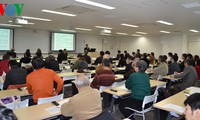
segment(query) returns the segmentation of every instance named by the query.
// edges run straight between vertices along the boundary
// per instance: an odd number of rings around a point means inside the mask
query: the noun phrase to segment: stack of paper
[[[185,108],[174,104],[167,104],[163,106],[166,108],[172,109],[178,112],[183,113],[185,110]]]

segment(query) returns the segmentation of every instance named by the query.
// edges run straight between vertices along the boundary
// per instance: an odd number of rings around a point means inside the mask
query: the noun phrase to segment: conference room
[[[108,100],[108,106],[102,111],[109,111],[109,114],[117,120],[124,119],[118,107],[118,100],[123,101],[124,97],[128,94],[124,87],[125,81],[123,77],[125,66],[121,67],[116,65],[120,62],[116,59],[119,49],[123,55],[126,50],[130,55],[139,49],[141,54],[154,52],[156,60],[161,55],[166,55],[170,52],[178,54],[178,61],[182,62],[182,53],[196,55],[200,55],[200,35],[199,30],[200,8],[200,4],[199,0],[175,0],[171,1],[167,0],[61,0],[57,1],[41,0],[43,1],[36,0],[32,1],[22,0],[9,1],[1,0],[0,5],[0,60],[2,61],[4,55],[13,48],[16,55],[15,60],[20,61],[27,49],[29,49],[33,59],[38,48],[40,49],[44,60],[51,54],[57,59],[60,50],[66,49],[68,56],[67,63],[64,62],[59,64],[59,73],[56,74],[61,77],[64,82],[65,87],[76,87],[73,81],[81,74],[76,71],[71,71],[71,65],[76,61],[78,54],[84,55],[86,43],[92,51],[87,54],[91,57],[91,64],[88,64],[88,68],[84,74],[89,78],[91,83],[96,74],[94,62],[99,55],[100,51],[110,51],[109,57],[113,59],[112,69],[115,74],[115,84],[105,88],[100,91],[112,97]],[[56,107],[51,103],[31,106],[14,110],[14,112],[19,119],[44,119],[48,118],[57,119],[52,117],[61,115],[60,109],[55,109]],[[177,105],[169,100],[171,102],[164,102],[154,105],[155,109],[145,114],[146,119],[159,119],[159,111],[172,112],[173,119],[180,119],[180,117],[184,117],[183,110],[185,107],[183,103],[186,98],[184,90],[176,96],[182,96],[181,103]],[[22,101],[32,97],[25,87],[19,89],[5,90],[0,91],[1,98],[14,95],[22,96]],[[162,86],[167,81],[159,81],[155,83],[150,80],[151,93],[153,93],[157,86]],[[198,91],[196,87],[194,88],[188,88],[190,94]],[[32,118],[32,114],[27,111],[34,111],[38,113]],[[181,106],[180,111],[173,110]],[[135,120],[144,118],[136,116]],[[63,104],[62,100],[58,100],[59,104]],[[164,76],[165,79],[172,77],[170,76]],[[64,101],[67,102],[69,98],[65,98]],[[38,110],[41,110],[41,115],[39,115]],[[173,83],[174,79],[168,80]],[[125,94],[119,93],[120,91]],[[151,72],[147,74],[153,74]],[[123,87],[119,87],[121,84]]]

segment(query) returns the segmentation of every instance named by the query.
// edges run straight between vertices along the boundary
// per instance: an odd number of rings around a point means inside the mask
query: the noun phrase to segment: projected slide
[[[52,33],[52,50],[67,49],[68,51],[72,51],[75,50],[75,36],[74,34],[62,33]]]
[[[0,50],[10,50],[12,46],[12,40],[13,42],[12,35],[12,30],[10,29],[1,29],[0,27]]]

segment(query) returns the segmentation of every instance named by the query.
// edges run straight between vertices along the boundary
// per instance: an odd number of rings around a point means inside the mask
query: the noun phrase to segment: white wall
[[[188,36],[188,52],[193,54],[194,55],[199,55],[200,57],[200,36]]]

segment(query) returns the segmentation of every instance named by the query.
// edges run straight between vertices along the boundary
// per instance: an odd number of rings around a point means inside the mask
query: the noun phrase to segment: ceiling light
[[[92,29],[80,28],[74,28],[78,30],[88,31],[92,31]]]
[[[69,30],[61,29],[61,31],[66,32],[77,32],[74,30]]]
[[[199,33],[199,31],[192,29],[189,31],[197,33],[198,31]]]
[[[105,8],[103,9],[107,9],[111,10],[116,8],[110,6],[99,3],[87,0],[76,0],[74,1],[80,2],[85,4],[92,5],[98,7]]]
[[[116,34],[123,35],[129,35],[126,33],[116,32]]]
[[[101,26],[94,26],[97,28],[107,29],[111,29],[113,28]]]
[[[4,26],[15,27],[22,27],[22,25],[18,25],[8,24],[1,24],[0,22],[0,26]]]
[[[166,31],[159,31],[162,33],[170,33],[172,32]]]
[[[142,36],[140,35],[136,34],[132,34],[132,36]]]
[[[131,27],[140,27],[138,26],[129,24],[123,23],[120,25]]]
[[[21,18],[28,19],[36,20],[47,21],[53,21],[49,19],[39,18],[26,16],[21,16]]]
[[[56,14],[68,16],[75,16],[77,15],[66,13],[60,12],[49,10],[45,10],[45,9],[40,11],[50,13]]]
[[[16,18],[15,20],[15,24],[28,24],[28,20],[27,20],[20,18]]]
[[[194,3],[190,3],[182,4],[183,7],[188,8],[200,7],[200,6],[199,2],[192,2]]]
[[[159,20],[155,22],[161,23],[167,25],[173,25],[175,24],[171,23],[165,21]]]
[[[135,33],[142,34],[146,34],[148,33],[142,32],[137,32]]]

